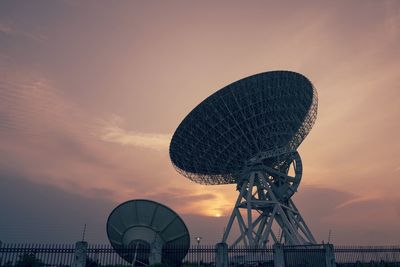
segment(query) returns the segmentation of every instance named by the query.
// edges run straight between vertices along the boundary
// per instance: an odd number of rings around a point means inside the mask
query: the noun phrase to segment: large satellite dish
[[[163,262],[174,266],[178,266],[186,255],[190,244],[190,238],[188,230],[182,219],[172,210],[168,207],[153,201],[140,199],[125,202],[116,207],[111,213],[108,218],[107,225],[107,232],[108,238],[112,246],[121,257],[134,266],[159,263]],[[169,248],[180,248],[172,253],[168,253]]]
[[[233,223],[236,218],[241,235],[234,240],[232,246],[242,243],[248,246],[265,246],[270,238],[277,242],[296,244],[315,243],[315,240],[294,204],[290,198],[296,191],[302,177],[302,165],[300,156],[297,152],[298,147],[310,131],[316,119],[317,111],[317,94],[311,82],[304,76],[298,73],[289,71],[272,71],[254,75],[235,82],[219,90],[207,98],[190,112],[178,127],[173,136],[170,146],[170,158],[178,172],[195,182],[208,185],[229,184],[237,184],[239,196],[222,240],[227,241]],[[278,225],[279,233],[273,230],[274,221]]]

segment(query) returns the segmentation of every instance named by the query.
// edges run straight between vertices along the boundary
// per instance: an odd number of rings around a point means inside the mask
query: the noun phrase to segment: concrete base
[[[225,243],[218,243],[216,246],[216,267],[228,267],[228,245]]]
[[[87,253],[88,243],[84,241],[80,241],[75,243],[75,254],[74,261],[72,265],[74,267],[85,267],[86,263],[86,257]]]
[[[324,244],[325,254],[326,263],[326,267],[336,267],[335,256],[334,252],[334,248],[332,244]]]
[[[273,246],[273,251],[274,267],[285,267],[284,247],[284,245],[279,243],[275,243]]]

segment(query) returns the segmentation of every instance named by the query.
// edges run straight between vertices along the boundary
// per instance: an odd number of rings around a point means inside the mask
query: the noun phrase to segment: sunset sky
[[[70,243],[80,239],[84,223],[88,225],[86,239],[91,243],[106,242],[105,224],[110,211],[121,202],[132,199],[145,198],[161,202],[177,211],[186,222],[192,237],[200,235],[203,243],[212,244],[220,240],[237,195],[234,185],[204,186],[192,182],[177,173],[170,162],[168,151],[171,136],[184,117],[205,98],[231,82],[256,73],[273,70],[290,70],[302,73],[310,79],[317,89],[319,101],[317,122],[299,149],[304,169],[302,182],[294,199],[318,241],[327,240],[330,228],[332,232],[331,242],[338,244],[400,244],[400,1],[257,1],[25,1],[3,0],[0,4],[0,240],[4,242],[47,242]]]

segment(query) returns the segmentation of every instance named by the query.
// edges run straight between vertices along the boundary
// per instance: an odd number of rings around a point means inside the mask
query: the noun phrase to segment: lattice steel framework
[[[295,151],[310,131],[315,121],[317,112],[317,94],[311,82],[301,74],[287,71],[274,71],[254,75],[235,82],[218,91],[206,99],[190,112],[177,129],[170,144],[170,156],[173,164],[177,171],[191,180],[201,184],[223,184],[236,183],[238,177],[248,162],[263,158],[268,158]]]
[[[300,74],[288,71],[275,71],[262,73],[248,77],[233,83],[218,91],[206,99],[190,112],[177,129],[170,143],[170,157],[177,171],[197,183],[210,185],[236,183],[239,195],[221,241],[227,242],[235,220],[241,233],[233,240],[232,247],[242,244],[249,247],[266,247],[269,239],[291,245],[314,244],[315,240],[311,232],[291,199],[292,195],[296,192],[302,178],[302,165],[300,156],[297,152],[298,147],[310,131],[316,119],[318,104],[316,90],[308,79]],[[294,174],[290,174],[291,169]]]

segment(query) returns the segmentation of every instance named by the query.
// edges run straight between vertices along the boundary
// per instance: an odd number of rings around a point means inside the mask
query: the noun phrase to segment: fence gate
[[[285,267],[329,267],[326,264],[326,249],[321,245],[303,245],[301,246],[284,246],[283,250],[284,254]]]

